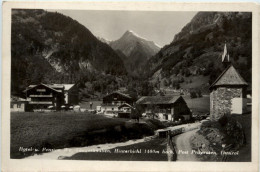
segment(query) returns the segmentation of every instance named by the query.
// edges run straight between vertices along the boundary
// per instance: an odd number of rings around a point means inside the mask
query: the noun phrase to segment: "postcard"
[[[2,171],[9,171],[257,171],[258,167],[259,73],[259,5],[252,3],[185,3],[163,2],[3,2],[2,86]]]

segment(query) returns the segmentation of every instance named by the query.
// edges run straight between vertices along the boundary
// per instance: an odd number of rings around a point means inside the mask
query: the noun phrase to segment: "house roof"
[[[244,85],[247,86],[248,84],[246,82],[234,67],[232,64],[226,68],[222,73],[215,81],[210,87],[211,88],[218,86],[237,85],[242,85],[240,86]]]
[[[75,84],[54,84],[49,86],[57,86],[64,87],[64,90],[67,91],[71,89]]]
[[[47,85],[42,83],[40,84],[39,85],[42,85],[56,92],[62,93],[61,92],[61,90],[58,90],[53,88],[49,85]],[[27,89],[23,91],[25,92],[31,89],[37,87],[35,86],[39,86],[37,85],[29,85]]]
[[[145,97],[142,97],[135,103],[140,104],[171,104],[175,103],[178,99],[182,97],[183,96],[143,96]]]
[[[132,108],[133,108],[130,104],[126,103],[124,103],[117,108],[121,108],[125,106]]]
[[[118,91],[115,91],[103,97],[111,96],[110,95],[114,94],[118,94],[124,97],[126,97],[130,99],[132,99],[129,95],[122,93]]]
[[[67,91],[71,89],[75,84],[46,84],[40,83],[42,84],[38,84],[41,85],[43,85],[57,92],[61,92],[62,91],[58,89],[63,89],[63,87],[65,91]],[[25,91],[24,89],[24,92],[29,90],[37,86],[39,86],[37,85],[29,85]]]

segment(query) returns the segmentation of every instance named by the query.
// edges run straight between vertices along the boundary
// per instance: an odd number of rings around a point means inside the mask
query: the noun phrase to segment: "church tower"
[[[227,51],[227,47],[225,42],[224,50],[222,56],[222,62],[224,66],[224,68],[226,68],[231,64],[229,55]]]
[[[246,91],[248,84],[242,77],[239,73],[231,63],[226,44],[225,43],[224,50],[224,51],[222,55],[222,62],[225,68],[225,69],[219,77],[213,83],[210,87],[210,116],[211,120],[216,121],[220,119],[224,114],[242,114],[247,112],[247,108]]]

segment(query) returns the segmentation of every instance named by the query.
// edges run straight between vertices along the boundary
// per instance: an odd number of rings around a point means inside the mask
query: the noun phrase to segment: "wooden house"
[[[114,116],[118,116],[118,112],[124,108],[127,108],[124,106],[122,106],[123,104],[132,106],[133,104],[133,99],[129,96],[120,92],[113,92],[103,97],[103,101],[100,108],[101,113],[106,114],[104,115]],[[131,111],[129,108],[127,113],[131,113]]]
[[[173,121],[181,119],[184,120],[188,120],[191,118],[191,114],[190,110],[182,96],[143,96],[135,103],[141,105],[144,109],[144,113],[141,115],[145,116],[149,116],[153,115],[160,120],[166,120]]]
[[[44,84],[40,84],[38,85],[30,85],[24,92],[26,93],[26,97],[28,101],[28,105],[30,110],[35,111],[41,111],[50,109],[59,110],[64,103],[64,88],[59,86],[54,87],[54,88],[48,85]]]
[[[247,92],[246,90],[248,85],[238,72],[231,63],[215,81],[210,87],[210,114],[211,120],[217,120],[225,114],[241,114],[247,112],[247,102],[246,95],[247,97]]]

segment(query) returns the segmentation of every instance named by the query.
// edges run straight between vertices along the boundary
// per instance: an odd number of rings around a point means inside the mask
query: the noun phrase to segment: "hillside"
[[[123,59],[125,63],[125,65],[129,73],[135,75],[139,75],[142,71],[143,66],[147,63],[147,60],[154,55],[160,50],[160,47],[158,46],[153,42],[141,37],[132,31],[126,31],[122,36],[122,37],[115,41],[110,42],[109,45],[115,50],[116,50]],[[124,56],[121,55],[123,54]]]
[[[221,62],[221,55],[222,55],[225,42],[226,42],[229,55],[230,55],[232,63],[247,82],[251,83],[252,65],[252,17],[251,13],[209,12],[199,12],[174,38],[170,44],[165,46],[154,56],[149,61],[145,71],[149,71],[150,76],[153,82],[160,83],[161,86],[170,87],[181,87],[185,89],[193,88],[197,89],[201,89],[205,92],[207,92],[209,86],[223,70],[223,66]]]
[[[12,60],[11,65],[11,80],[12,94],[18,94],[30,84],[36,84],[41,82],[48,83],[81,83],[84,87],[85,81],[98,81],[99,75],[103,77],[109,75],[115,81],[116,76],[121,76],[126,75],[126,70],[124,67],[124,63],[114,50],[108,45],[98,40],[87,28],[71,18],[58,13],[43,11],[45,10],[12,10],[12,19],[11,56]],[[103,84],[108,85],[108,83]]]

